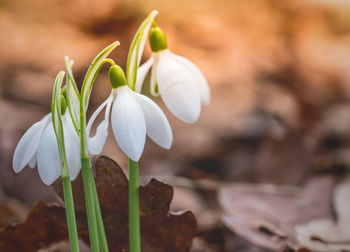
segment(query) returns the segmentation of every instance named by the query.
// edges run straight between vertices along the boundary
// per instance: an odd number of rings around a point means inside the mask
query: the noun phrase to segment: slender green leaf
[[[127,76],[127,82],[131,89],[134,90],[136,81],[137,69],[140,63],[142,55],[147,38],[148,33],[152,22],[158,13],[158,11],[154,10],[147,16],[147,17],[139,27],[135,35],[130,47],[128,55],[127,64],[126,74]]]

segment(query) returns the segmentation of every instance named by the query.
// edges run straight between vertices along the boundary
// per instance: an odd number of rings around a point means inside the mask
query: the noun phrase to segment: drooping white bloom
[[[205,78],[199,69],[192,62],[185,58],[174,54],[168,49],[157,52],[153,52],[151,58],[138,69],[136,85],[136,91],[140,93],[141,91],[144,80],[151,67],[151,86],[150,88],[152,95],[156,96],[160,94],[161,97],[168,109],[177,117],[187,123],[194,123],[199,117],[201,108],[201,104],[208,104],[210,101],[210,92],[208,84]]]
[[[146,134],[157,144],[164,148],[169,149],[172,143],[172,132],[170,126],[166,117],[160,108],[152,100],[145,96],[132,91],[127,85],[124,85],[113,89],[111,95],[107,98],[93,114],[88,123],[87,128],[87,135],[89,136],[92,125],[99,113],[106,107],[105,114],[105,118],[97,128],[95,136],[88,139],[88,144],[89,152],[93,154],[99,154],[102,150],[108,134],[109,115],[111,112],[111,122],[114,135],[118,144],[124,153],[131,159],[135,161],[139,160],[142,154],[144,147],[146,138]],[[112,106],[112,111],[110,111]]]
[[[22,137],[19,142],[16,148],[13,159],[13,168],[16,173],[20,172],[28,164],[32,169],[37,164],[39,174],[44,184],[51,185],[61,174],[61,167],[56,137],[54,131],[51,112],[41,120],[30,127]],[[75,131],[69,112],[67,111],[62,118],[66,154],[71,180],[74,180],[78,175],[81,168],[80,155],[80,145],[79,138]]]
[[[168,48],[166,38],[164,32],[153,21],[151,30],[149,34],[149,40],[152,51],[152,57],[138,68],[135,91],[141,93],[143,83],[147,74],[151,68],[150,90],[153,96],[160,95],[168,109],[177,117],[187,123],[193,123],[198,119],[201,108],[201,104],[209,104],[210,100],[210,92],[208,84],[204,76],[194,63],[187,59],[171,52]]]

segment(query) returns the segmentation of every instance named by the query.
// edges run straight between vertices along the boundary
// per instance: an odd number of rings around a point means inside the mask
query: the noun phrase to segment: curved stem
[[[116,65],[115,64],[115,63],[112,59],[108,58],[107,58],[103,60],[102,65],[106,63],[108,63],[112,66]]]
[[[139,196],[138,192],[139,188],[139,179],[138,162],[132,161],[134,160],[129,159],[129,252],[141,252],[140,227],[139,204]]]

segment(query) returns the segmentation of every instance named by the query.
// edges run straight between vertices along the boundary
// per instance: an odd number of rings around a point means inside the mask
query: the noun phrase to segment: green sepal
[[[146,17],[146,18],[139,27],[134,37],[129,49],[127,61],[126,74],[127,83],[132,90],[135,90],[137,71],[137,69],[140,63],[143,51],[146,41],[149,30],[152,23],[154,19],[158,13],[158,11],[154,10]]]
[[[127,84],[126,81],[125,74],[123,70],[120,66],[116,65],[114,65],[110,67],[109,72],[109,77],[110,83],[113,89],[115,89],[119,87],[123,86]]]

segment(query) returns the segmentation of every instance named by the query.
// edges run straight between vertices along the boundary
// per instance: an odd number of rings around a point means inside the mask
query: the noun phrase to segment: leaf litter
[[[185,211],[174,213],[169,213],[169,207],[173,197],[173,187],[160,182],[154,178],[145,186],[140,186],[140,215],[143,251],[163,252],[168,251],[180,252],[189,250],[196,231],[196,220],[191,211]],[[94,168],[96,172],[96,186],[99,196],[110,251],[128,251],[128,182],[127,178],[117,163],[105,156],[101,156],[96,161]],[[49,205],[40,201],[30,212],[24,223],[14,225],[8,224],[0,228],[0,251],[34,251],[68,239],[64,207],[56,205]],[[79,237],[87,243],[89,242],[85,210],[82,180],[81,174],[72,184],[74,194],[75,206]],[[61,181],[56,181],[53,187],[62,200],[63,197]]]
[[[304,224],[317,219],[333,218],[333,211],[331,205],[332,194],[331,193],[337,180],[329,176],[319,176],[311,180],[302,188],[281,186],[266,184],[230,184],[222,186],[219,190],[219,201],[223,211],[222,219],[224,224],[235,233],[254,244],[266,249],[274,251],[282,251],[287,248],[295,248],[299,247],[299,240],[296,239],[294,229],[298,225]]]
[[[350,191],[350,177],[348,177],[334,189],[333,204],[336,215],[336,220],[331,218],[315,220],[305,224],[297,225],[295,228],[296,238],[298,242],[298,250],[303,251],[333,252],[342,251],[350,251],[350,197],[349,199]]]

